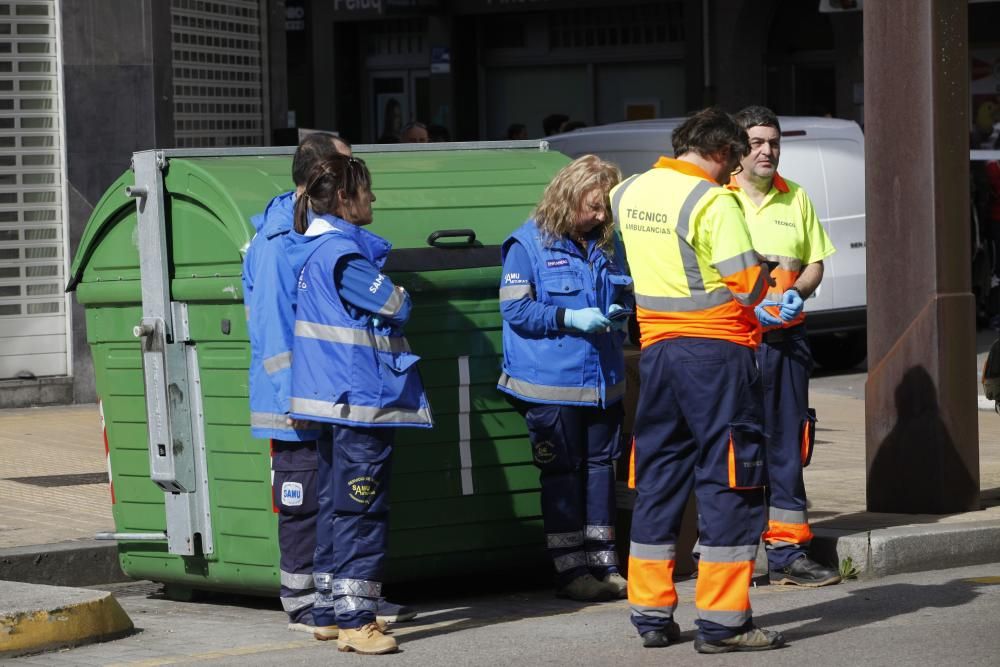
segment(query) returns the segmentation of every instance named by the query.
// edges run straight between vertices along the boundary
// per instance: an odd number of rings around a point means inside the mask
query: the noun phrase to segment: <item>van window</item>
[[[865,193],[864,189],[865,177],[863,150],[860,143],[850,140],[831,139],[818,142],[822,157],[829,192],[836,193],[829,201],[829,217],[833,219],[861,216],[865,215]]]

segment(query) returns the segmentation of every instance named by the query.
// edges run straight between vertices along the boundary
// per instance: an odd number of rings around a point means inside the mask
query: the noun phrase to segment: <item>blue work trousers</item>
[[[317,594],[313,615],[318,625],[336,625],[342,628],[357,628],[375,620],[381,589],[388,534],[389,492],[392,446],[395,428],[359,428],[339,425],[333,428],[332,446],[319,444],[319,504],[314,576]]]
[[[641,383],[635,423],[635,469],[637,494],[632,521],[629,588],[632,622],[640,633],[664,628],[671,618],[677,601],[672,579],[678,534],[686,503],[693,486],[699,509],[700,554],[696,598],[698,634],[705,640],[719,640],[744,632],[753,624],[748,593],[756,550],[764,523],[764,484],[766,480],[762,423],[762,392],[753,350],[737,344],[713,339],[681,338],[664,340],[643,349],[640,361]]]
[[[317,492],[317,458],[315,441],[291,441],[271,440],[271,455],[273,504],[278,512],[278,537],[280,556],[280,596],[283,608],[291,622],[310,622],[310,616],[315,597],[313,578],[313,565],[316,542]]]
[[[768,487],[768,529],[764,535],[770,570],[783,568],[806,553],[812,536],[807,517],[807,498],[803,476],[803,467],[811,455],[811,445],[815,418],[808,408],[809,379],[813,364],[805,327],[801,326],[765,334],[765,342],[757,349],[757,358],[762,377],[764,392],[764,424],[767,437]]]
[[[533,460],[540,473],[542,512],[548,550],[553,559],[559,587],[588,572],[599,579],[618,571],[614,529],[615,507],[615,480],[613,464],[621,452],[622,404],[618,403],[607,408],[541,404],[530,404],[525,413],[532,448]]]

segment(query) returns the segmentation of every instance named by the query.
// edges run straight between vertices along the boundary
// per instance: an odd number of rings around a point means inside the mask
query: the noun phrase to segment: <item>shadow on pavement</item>
[[[789,641],[833,633],[842,630],[857,627],[926,609],[943,609],[960,606],[969,602],[981,594],[977,589],[980,584],[972,580],[957,579],[946,583],[933,585],[893,584],[868,587],[850,591],[848,596],[834,600],[777,612],[766,613],[755,617],[755,623],[762,627],[771,627],[806,622],[782,631]]]

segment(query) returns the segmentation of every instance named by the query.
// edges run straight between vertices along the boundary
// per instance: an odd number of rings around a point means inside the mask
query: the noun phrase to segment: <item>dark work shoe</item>
[[[808,587],[819,587],[838,583],[842,580],[838,571],[820,564],[804,555],[783,568],[769,571],[769,582],[774,585],[796,585]]]
[[[557,596],[567,598],[578,601],[607,601],[613,599],[615,596],[610,587],[599,581],[590,574],[586,573],[574,579],[566,585],[557,590]]]
[[[656,630],[651,630],[641,634],[642,643],[644,647],[665,647],[677,641],[680,637],[680,629],[678,624],[671,619],[664,628]]]
[[[747,632],[721,640],[710,641],[697,638],[694,643],[694,647],[697,652],[705,654],[711,654],[731,652],[761,651],[781,648],[785,642],[783,635],[779,632],[753,627]]]

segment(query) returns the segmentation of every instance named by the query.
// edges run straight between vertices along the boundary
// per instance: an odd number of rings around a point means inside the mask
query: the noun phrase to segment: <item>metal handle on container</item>
[[[165,532],[145,533],[109,532],[100,532],[95,534],[94,539],[99,540],[134,541],[167,541],[167,536]]]
[[[439,239],[448,239],[464,237],[466,240],[464,245],[469,246],[476,246],[476,234],[474,230],[470,229],[446,229],[444,230],[437,230],[433,232],[428,236],[427,241],[428,245],[445,248],[459,246],[464,244],[439,243]]]

